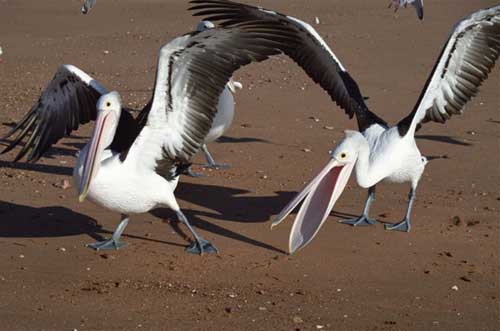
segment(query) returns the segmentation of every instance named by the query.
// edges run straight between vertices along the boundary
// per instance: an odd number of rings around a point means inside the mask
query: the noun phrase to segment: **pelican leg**
[[[205,166],[206,168],[210,168],[218,170],[221,169],[226,169],[230,168],[230,165],[228,164],[217,164],[211,155],[205,143],[204,145],[203,143],[202,147],[207,163]]]
[[[127,246],[127,243],[119,241],[120,237],[128,224],[129,218],[127,215],[122,215],[122,219],[120,223],[117,227],[112,235],[111,239],[94,243],[88,244],[85,246],[97,250],[116,250]]]
[[[369,210],[372,202],[375,198],[375,186],[371,186],[368,191],[368,195],[364,208],[363,213],[359,218],[355,218],[346,220],[341,220],[340,223],[355,226],[366,226],[375,224],[377,221],[374,219],[369,218],[368,213],[369,215]]]
[[[179,221],[186,225],[191,233],[195,239],[194,243],[185,250],[190,253],[195,254],[203,255],[203,253],[218,253],[218,249],[212,244],[208,241],[204,239],[196,233],[181,210],[177,210],[176,213]]]
[[[390,231],[394,231],[409,232],[411,228],[410,221],[410,217],[411,211],[415,197],[415,190],[413,187],[410,191],[409,196],[409,201],[405,217],[404,218],[401,222],[394,224],[385,224],[384,226],[386,230]]]

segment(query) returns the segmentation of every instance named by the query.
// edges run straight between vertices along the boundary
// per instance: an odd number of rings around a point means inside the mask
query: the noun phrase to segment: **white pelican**
[[[420,20],[422,20],[424,16],[423,4],[423,0],[390,0],[392,1],[388,4],[390,9],[393,5],[396,12],[400,7],[404,6],[405,7],[405,9],[408,4],[412,4],[415,8],[417,15]]]
[[[89,245],[96,249],[114,249],[125,245],[118,240],[128,222],[130,214],[147,212],[154,208],[165,206],[175,211],[179,220],[186,225],[196,240],[187,250],[192,253],[217,252],[216,247],[201,237],[193,230],[176,201],[174,193],[183,164],[187,164],[203,143],[216,112],[219,96],[235,70],[253,61],[260,62],[272,55],[280,53],[279,49],[296,38],[277,23],[263,24],[242,23],[230,28],[211,29],[200,32],[196,31],[176,38],[160,49],[154,92],[151,100],[135,121],[122,107],[118,92],[108,93],[106,89],[91,77],[76,67],[68,65],[62,66],[31,110],[7,135],[18,134],[5,151],[9,151],[25,138],[25,145],[15,159],[20,159],[30,150],[27,161],[36,161],[51,145],[83,124],[93,120],[97,120],[90,142],[81,150],[74,171],[74,179],[81,202],[86,198],[99,205],[122,214],[122,220],[110,240]]]
[[[302,66],[312,79],[323,87],[337,104],[350,116],[356,116],[360,132],[347,130],[345,139],[331,152],[332,158],[320,172],[280,213],[273,222],[273,226],[278,224],[303,200],[303,204],[298,213],[290,236],[289,249],[292,253],[310,242],[326,219],[344,188],[353,168],[360,187],[369,188],[369,193],[362,215],[358,218],[341,222],[355,226],[368,225],[376,223],[368,215],[371,203],[374,198],[376,184],[383,180],[400,183],[409,182],[411,186],[407,211],[402,221],[396,224],[385,224],[387,230],[410,231],[410,215],[418,183],[427,162],[417,147],[414,135],[423,123],[431,121],[443,123],[453,115],[461,113],[466,103],[475,95],[493,67],[500,53],[500,5],[478,11],[458,22],[452,31],[441,53],[413,110],[395,125],[391,126],[368,109],[363,99],[358,86],[325,42],[311,26],[295,18],[260,8],[224,0],[193,0],[195,15],[207,15],[210,20],[222,20],[221,25],[226,27],[248,21],[279,22],[297,35],[302,40],[297,44],[288,44],[282,51]]]

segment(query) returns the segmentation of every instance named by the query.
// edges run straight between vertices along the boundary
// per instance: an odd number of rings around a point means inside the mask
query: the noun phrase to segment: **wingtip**
[[[424,17],[424,12],[423,8],[419,10],[417,10],[417,15],[419,19],[419,20],[423,21]]]

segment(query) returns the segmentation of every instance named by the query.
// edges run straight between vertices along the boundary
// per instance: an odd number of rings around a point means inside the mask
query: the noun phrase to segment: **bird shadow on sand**
[[[0,238],[31,238],[72,236],[86,234],[95,240],[100,241],[105,240],[105,235],[109,238],[113,232],[102,228],[97,221],[92,218],[64,207],[54,206],[37,208],[3,201],[0,200]],[[125,237],[183,247],[181,244],[138,236],[125,234],[122,236]]]
[[[416,135],[415,137],[416,139],[420,139],[434,141],[446,143],[455,145],[466,146],[472,146],[472,144],[452,137],[439,135]]]
[[[212,218],[218,221],[244,223],[261,223],[269,221],[271,215],[276,214],[281,210],[296,193],[294,192],[276,192],[276,194],[271,196],[255,196],[248,193],[252,193],[247,190],[235,188],[212,185],[188,183],[180,183],[175,193],[178,200],[184,213],[192,225],[197,228],[222,236],[252,245],[281,253],[285,252],[268,244],[230,230],[220,225],[207,221],[206,218]],[[162,219],[176,220],[175,214],[170,209],[162,208],[150,212],[155,216]],[[173,229],[183,237],[188,238],[187,234],[180,228],[178,222],[169,222]],[[197,210],[182,208],[182,201],[186,201],[195,205],[202,207],[203,210]]]
[[[85,215],[78,213],[66,208],[57,206],[51,207],[32,207],[8,202],[0,200],[0,237],[14,237],[23,238],[46,237],[57,237],[87,234],[91,237],[96,239],[103,238],[98,234],[108,232],[101,228],[95,220]]]
[[[75,157],[77,151],[82,149],[85,145],[85,143],[79,142],[63,142],[62,144],[71,148],[52,146],[43,154],[43,158],[51,159],[55,159],[59,156],[68,156]],[[10,151],[5,155],[12,155],[11,158],[13,160],[22,147],[23,147],[27,144],[23,141],[18,143],[18,147],[13,150],[14,151]],[[0,152],[1,153],[9,146],[13,139],[0,139],[0,147],[1,145]],[[89,137],[84,137],[72,135],[68,137],[72,139],[85,140],[89,140]],[[26,154],[29,155],[29,152]]]
[[[10,161],[4,161],[0,160],[0,168],[6,168],[24,170],[33,171],[42,173],[53,174],[61,175],[72,176],[73,171],[72,167],[61,166],[47,165],[35,163],[35,164],[31,163],[27,163],[19,162],[15,163]]]
[[[264,143],[270,143],[270,141],[264,139],[249,137],[240,137],[236,138],[236,137],[223,136],[217,139],[218,144],[219,143],[251,143],[255,142]]]
[[[190,222],[193,226],[215,234],[256,246],[281,253],[285,252],[268,244],[232,231],[204,219],[208,217],[225,222],[252,223],[262,223],[269,222],[273,215],[277,215],[297,193],[292,191],[276,191],[272,196],[254,196],[247,190],[221,186],[187,183],[180,183],[176,191],[177,198],[202,207],[207,210],[182,209]],[[158,209],[151,212],[158,218],[176,220],[175,214],[168,209]],[[179,227],[179,222],[169,222],[173,229],[181,236],[188,240],[187,234]],[[356,215],[333,211],[332,216],[343,218],[352,218]]]

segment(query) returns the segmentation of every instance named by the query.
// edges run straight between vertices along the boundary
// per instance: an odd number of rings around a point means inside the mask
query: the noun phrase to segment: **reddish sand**
[[[423,154],[443,157],[429,163],[418,188],[411,233],[387,233],[381,224],[361,229],[338,224],[336,220],[360,213],[367,193],[351,180],[326,225],[310,245],[292,257],[285,253],[293,215],[275,230],[269,231],[269,221],[328,160],[328,151],[342,138],[343,130],[357,128],[300,69],[284,56],[260,64],[252,65],[235,74],[245,87],[237,95],[237,114],[233,125],[221,142],[209,146],[217,161],[233,164],[228,171],[205,171],[208,177],[197,179],[183,177],[177,191],[178,201],[197,230],[220,249],[220,254],[200,257],[185,253],[187,230],[177,226],[172,212],[164,209],[133,217],[124,238],[130,245],[121,251],[95,252],[83,246],[102,235],[109,236],[120,216],[88,203],[78,204],[73,188],[65,190],[58,185],[71,174],[75,151],[87,141],[90,125],[55,147],[36,165],[10,163],[15,153],[0,156],[0,330],[13,330],[321,330],[499,330],[499,222],[500,217],[499,128],[499,66],[463,114],[444,125],[426,124],[416,138]],[[198,22],[186,10],[188,1],[158,0],[99,0],[89,16],[80,15],[80,1],[0,0],[0,45],[4,50],[0,67],[0,135],[28,111],[61,63],[76,64],[109,88],[119,90],[128,106],[142,107],[151,94],[158,47],[191,28]],[[497,1],[461,0],[426,1],[425,21],[418,21],[412,8],[394,13],[386,8],[388,0],[296,0],[286,1],[269,0],[253,2],[313,22],[317,15],[321,23],[315,26],[357,80],[372,109],[393,124],[411,110],[453,24],[472,11],[492,5]],[[399,221],[406,209],[408,186],[381,184],[371,214],[383,221]]]

